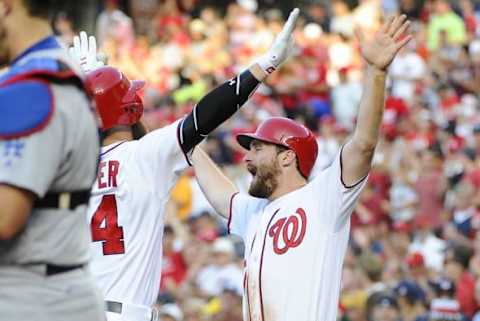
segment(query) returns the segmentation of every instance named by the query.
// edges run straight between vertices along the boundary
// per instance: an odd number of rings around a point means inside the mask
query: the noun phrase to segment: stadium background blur
[[[55,31],[69,44],[75,33],[83,28],[95,34],[111,65],[119,68],[132,79],[146,80],[148,84],[143,92],[145,111],[144,121],[150,129],[162,127],[188,112],[207,91],[247,66],[258,55],[266,50],[283,23],[285,15],[293,6],[301,6],[302,17],[295,34],[297,46],[294,57],[262,86],[241,111],[212,135],[205,144],[206,150],[244,190],[250,180],[242,164],[242,151],[233,138],[234,134],[255,129],[256,125],[267,117],[285,115],[304,123],[318,135],[321,166],[326,167],[351,133],[362,88],[363,65],[353,33],[354,27],[358,26],[371,35],[377,30],[384,14],[405,13],[412,21],[413,40],[399,55],[389,69],[388,95],[382,128],[382,139],[377,151],[368,184],[352,217],[351,241],[345,262],[338,319],[354,321],[480,320],[480,216],[480,69],[480,1],[409,0],[311,1],[262,1],[248,0],[226,1],[172,0],[99,1],[90,0],[67,4],[54,20]],[[238,239],[226,237],[226,223],[217,218],[202,195],[191,171],[183,176],[172,192],[164,238],[163,275],[158,303],[165,321],[241,321],[242,263],[243,248]]]

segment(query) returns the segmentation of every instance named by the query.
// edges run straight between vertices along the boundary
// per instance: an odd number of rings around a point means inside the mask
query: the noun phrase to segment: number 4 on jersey
[[[104,255],[112,255],[125,253],[123,228],[118,225],[118,218],[117,205],[115,195],[104,195],[100,204],[92,218],[91,223],[92,240],[95,242],[101,241],[102,243]]]

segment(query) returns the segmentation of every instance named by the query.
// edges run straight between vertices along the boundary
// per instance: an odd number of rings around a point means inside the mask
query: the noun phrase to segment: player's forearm
[[[345,145],[342,152],[342,181],[348,186],[352,186],[367,175],[370,169],[373,156],[379,137],[380,127],[383,115],[384,105],[385,79],[385,72],[369,67],[367,70],[366,80],[357,118],[357,123],[354,134],[350,142]]]
[[[193,112],[183,121],[181,128],[180,142],[183,150],[186,153],[191,151],[206,136],[230,117],[242,106],[254,92],[257,87],[266,77],[277,69],[289,56],[293,47],[293,32],[295,28],[296,21],[299,15],[299,9],[295,8],[290,14],[288,19],[284,26],[273,42],[269,50],[263,55],[257,58],[250,68],[207,94],[194,108]]]
[[[0,209],[0,241],[12,239],[19,231],[23,229],[27,221],[31,211],[34,197],[30,192],[25,191],[14,188],[7,185],[0,185],[0,203],[2,206]]]
[[[229,118],[243,106],[259,85],[260,81],[258,78],[262,77],[261,70],[257,71],[253,66],[254,73],[250,70],[245,71],[209,92],[206,96],[202,98],[183,122],[182,127],[181,145],[184,152],[188,153],[209,134]]]
[[[207,154],[201,148],[196,147],[192,155],[192,159],[198,183],[205,196],[214,209],[221,215],[226,218],[228,218],[229,212],[229,203],[232,195],[237,192],[237,188],[222,172]]]
[[[380,129],[383,116],[385,97],[385,86],[386,72],[370,66],[367,69],[366,81],[364,87],[363,95],[360,103],[355,131],[353,136],[352,141],[362,152],[373,153],[379,139]]]

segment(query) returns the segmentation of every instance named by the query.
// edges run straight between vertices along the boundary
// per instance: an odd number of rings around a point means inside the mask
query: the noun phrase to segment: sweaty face
[[[257,141],[252,141],[250,148],[250,150],[247,155],[247,169],[253,176],[253,178],[249,188],[249,194],[254,197],[263,198],[269,198],[278,186],[278,176],[280,173],[280,166],[277,157],[277,150],[275,145],[267,144]]]

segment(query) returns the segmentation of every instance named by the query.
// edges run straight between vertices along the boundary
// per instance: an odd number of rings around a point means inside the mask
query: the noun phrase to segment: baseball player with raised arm
[[[54,36],[48,18],[58,6],[59,0],[0,0],[0,68],[8,65],[7,71],[0,75],[0,321],[7,321],[96,321],[105,320],[104,302],[88,270],[90,236],[85,217],[91,186],[96,176],[98,155],[100,147],[97,126],[90,102],[83,87],[81,70]]]
[[[317,156],[318,149],[315,137],[307,128],[287,118],[271,118],[261,123],[254,134],[245,134],[237,136],[238,143],[248,151],[245,157],[247,169],[253,176],[248,195],[237,192],[236,188],[220,171],[206,154],[199,147],[194,150],[192,157],[198,181],[207,198],[215,209],[228,220],[229,232],[241,236],[245,244],[245,262],[244,321],[336,321],[342,267],[349,237],[350,215],[366,180],[379,136],[379,129],[383,113],[386,70],[398,51],[409,41],[410,36],[401,39],[409,24],[404,15],[387,21],[372,39],[367,41],[361,32],[357,32],[363,56],[368,64],[363,95],[353,136],[344,146],[329,167],[308,181]]]
[[[149,321],[157,318],[152,308],[158,294],[161,274],[162,244],[165,205],[171,189],[182,171],[189,165],[188,154],[207,135],[231,116],[247,101],[259,84],[287,58],[292,45],[292,33],[300,10],[294,9],[284,27],[265,56],[260,57],[250,68],[213,90],[200,100],[191,113],[166,127],[146,133],[139,122],[144,108],[137,92],[144,84],[140,81],[130,81],[119,71],[110,67],[94,68],[98,65],[95,49],[95,39],[83,33],[76,39],[72,54],[77,57],[87,70],[86,85],[94,97],[102,124],[103,145],[101,153],[97,180],[93,186],[87,219],[90,224],[93,242],[91,246],[93,258],[91,269],[105,295],[108,320]]]

